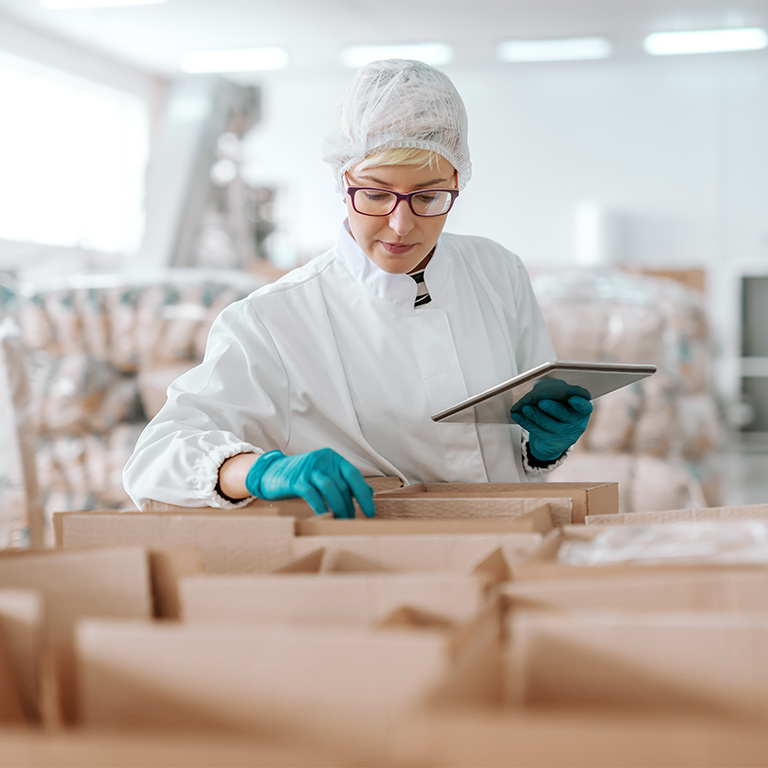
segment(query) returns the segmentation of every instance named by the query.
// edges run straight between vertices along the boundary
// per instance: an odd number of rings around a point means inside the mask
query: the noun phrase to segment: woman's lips
[[[396,255],[403,254],[411,250],[415,246],[412,244],[402,244],[390,243],[382,241],[381,242],[382,247],[389,252]]]

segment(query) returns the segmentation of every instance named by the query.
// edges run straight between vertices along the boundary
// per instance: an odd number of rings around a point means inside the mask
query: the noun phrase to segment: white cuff
[[[529,455],[529,441],[527,433],[524,432],[522,439],[522,462],[526,476],[541,477],[547,474],[554,469],[559,466],[570,456],[573,451],[573,446],[571,446],[564,452],[562,456],[543,467],[537,467],[530,464],[528,459]]]
[[[236,455],[244,453],[250,453],[259,456],[265,452],[247,443],[235,443],[217,447],[210,453],[199,458],[195,465],[192,486],[196,496],[203,502],[210,506],[228,509],[234,509],[244,506],[252,501],[254,497],[248,496],[236,502],[228,501],[216,491],[219,480],[219,469],[226,460]]]

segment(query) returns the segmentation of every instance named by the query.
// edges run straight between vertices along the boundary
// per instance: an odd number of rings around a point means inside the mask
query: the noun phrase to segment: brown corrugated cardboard
[[[12,658],[2,635],[0,633],[0,724],[4,725],[11,724],[24,724],[26,720],[21,700],[20,686],[14,673]]]
[[[451,633],[434,629],[372,629],[357,627],[261,627],[232,624],[85,620],[79,625],[77,643],[83,725],[96,728],[221,728],[279,737],[289,735],[361,750],[364,755],[384,755],[393,724],[419,710],[428,692],[457,661]]]
[[[348,574],[303,574],[299,573],[249,576],[208,576],[184,578],[180,583],[182,618],[190,622],[206,621],[256,623],[284,623],[297,625],[320,624],[371,625],[381,620],[397,608],[404,606],[436,614],[454,621],[467,620],[479,610],[485,599],[487,580],[468,574],[433,573],[412,574],[382,573]]]
[[[200,768],[213,766],[224,768],[349,768],[353,765],[342,756],[323,749],[316,744],[309,746],[294,741],[282,743],[268,735],[255,737],[224,732],[201,734],[190,730],[160,732],[148,730],[70,730],[50,733],[28,728],[0,728],[0,768]]]
[[[549,505],[554,525],[570,523],[573,517],[573,506],[570,499],[543,497],[539,498],[517,497],[498,491],[476,489],[474,493],[467,489],[452,492],[442,488],[440,484],[429,484],[410,487],[376,495],[376,518],[383,520],[417,519],[422,520],[485,520],[490,519],[513,520],[530,512],[545,503]]]
[[[268,572],[290,561],[292,556],[291,545],[295,521],[289,517],[250,515],[233,511],[209,511],[181,514],[126,512],[71,512],[58,515],[57,542],[61,548],[137,545],[161,549],[184,547],[197,549],[200,553],[204,570],[213,573],[233,573]]]
[[[391,516],[417,514],[419,509],[424,514],[464,517],[472,517],[484,514],[514,514],[514,507],[505,509],[499,505],[499,498],[536,499],[550,503],[555,524],[583,523],[587,516],[593,514],[613,514],[618,512],[618,483],[524,483],[431,483],[408,486],[376,495],[377,514]],[[458,506],[451,503],[449,513],[443,510],[437,499],[455,499],[463,503]],[[422,505],[418,507],[397,502],[396,499],[408,500],[413,499],[422,501]],[[470,502],[467,497],[475,497],[477,503]],[[570,500],[570,508],[563,501]]]
[[[372,536],[382,534],[396,535],[412,534],[416,535],[429,534],[491,534],[521,532],[534,532],[544,534],[550,532],[553,527],[552,515],[549,504],[539,499],[539,503],[530,510],[512,518],[481,518],[465,519],[433,518],[405,518],[401,519],[359,518],[352,520],[334,519],[329,516],[317,517],[313,519],[296,519],[295,524],[295,533],[296,537],[317,535],[334,536],[361,535]]]
[[[768,733],[763,724],[744,723],[731,719],[689,716],[681,714],[627,713],[602,711],[597,713],[574,708],[539,711],[479,708],[441,709],[403,723],[396,739],[396,763],[400,765],[463,768],[478,766],[485,768],[742,768],[765,765],[768,752]]]
[[[756,504],[755,505],[733,506],[656,511],[591,516],[585,521],[589,525],[615,525],[628,524],[632,525],[654,523],[668,523],[675,522],[721,520],[768,520],[768,504]]]
[[[500,585],[496,588],[504,597],[510,610],[518,607],[563,611],[621,611],[680,612],[691,611],[728,613],[751,612],[768,612],[768,568],[738,570],[708,569],[679,570],[672,574],[666,569],[659,570],[635,569],[621,576],[607,578],[596,573],[593,577],[519,580]]]
[[[501,549],[510,564],[518,561],[542,544],[542,535],[535,533],[484,534],[447,534],[436,533],[427,535],[361,535],[296,537],[293,541],[293,554],[297,559],[319,548],[325,549],[327,564],[332,556],[354,555],[364,560],[372,568],[395,571],[450,571],[467,573],[494,550]]]
[[[179,582],[181,578],[201,574],[203,570],[202,558],[198,550],[190,548],[176,548],[165,550],[149,550],[148,554],[151,577],[153,601],[153,615],[158,618],[167,618],[176,619],[180,618],[181,608],[179,593]]]
[[[6,653],[14,682],[18,688],[20,705],[28,722],[39,721],[41,717],[38,699],[38,665],[45,635],[45,620],[43,599],[39,593],[32,590],[0,589],[0,641],[4,642]]]
[[[511,705],[540,707],[567,706],[586,708],[681,712],[766,719],[768,712],[768,615],[708,613],[602,613],[517,610],[510,614],[507,625],[507,700]]]
[[[82,550],[43,550],[0,553],[0,583],[5,586],[36,591],[44,598],[47,618],[45,644],[54,656],[65,717],[70,722],[75,716],[73,693],[73,670],[70,657],[73,625],[81,616],[148,617],[152,614],[151,590],[147,551],[138,547]]]

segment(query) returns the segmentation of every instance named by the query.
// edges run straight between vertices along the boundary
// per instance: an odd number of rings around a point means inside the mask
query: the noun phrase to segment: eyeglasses
[[[406,200],[411,210],[416,216],[429,217],[445,215],[450,211],[459,193],[458,189],[432,189],[420,190],[404,194],[384,189],[365,187],[348,186],[346,191],[349,195],[353,209],[358,213],[369,216],[389,216],[401,201]]]

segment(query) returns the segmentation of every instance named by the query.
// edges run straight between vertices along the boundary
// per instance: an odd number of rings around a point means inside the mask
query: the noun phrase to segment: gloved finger
[[[537,425],[525,416],[522,412],[518,411],[510,411],[510,418],[523,428],[529,432],[533,429],[537,429]]]
[[[593,412],[593,405],[591,401],[581,396],[571,396],[568,401],[572,408],[583,416],[587,416]]]
[[[566,424],[582,417],[576,413],[569,406],[553,400],[543,399],[537,403],[540,410],[552,417]]]
[[[536,428],[543,431],[557,436],[562,430],[562,422],[548,415],[543,411],[540,408],[526,405],[523,409],[523,413],[534,423]]]
[[[373,499],[373,489],[365,480],[361,472],[350,463],[344,460],[340,465],[340,471],[342,476],[348,484],[352,494],[357,501],[363,513],[367,517],[374,517],[375,513],[375,507]]]
[[[334,517],[348,519],[355,517],[354,507],[349,489],[342,478],[316,469],[311,475],[311,481],[314,487],[318,490],[333,513]]]
[[[317,515],[321,515],[327,513],[328,509],[322,495],[318,491],[311,483],[307,482],[301,484],[297,489],[297,494],[306,501]]]

